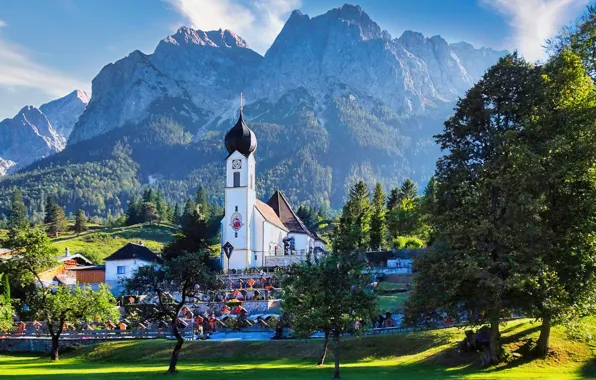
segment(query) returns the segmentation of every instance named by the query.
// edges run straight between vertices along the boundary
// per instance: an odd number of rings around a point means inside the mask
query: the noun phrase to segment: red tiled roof
[[[288,229],[280,219],[273,209],[267,204],[257,199],[255,204],[258,210],[263,216],[267,221],[280,228],[284,230],[288,231]]]

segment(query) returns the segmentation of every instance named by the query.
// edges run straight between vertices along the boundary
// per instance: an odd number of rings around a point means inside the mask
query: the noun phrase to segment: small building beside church
[[[130,278],[139,267],[150,265],[161,265],[163,262],[161,258],[148,248],[141,244],[128,243],[111,255],[105,258],[105,281],[110,287],[113,294],[117,295],[121,293],[122,289],[121,281],[125,279]]]
[[[284,195],[277,190],[266,203],[256,198],[256,166],[255,153],[257,149],[257,140],[255,134],[246,124],[241,109],[238,121],[225,135],[225,146],[228,153],[226,160],[226,172],[224,208],[225,213],[221,223],[222,246],[228,242],[234,247],[229,260],[222,249],[221,262],[223,269],[241,269],[265,267],[285,266],[306,259],[308,253],[314,254],[325,250],[325,242],[319,237],[308,229],[296,214]]]

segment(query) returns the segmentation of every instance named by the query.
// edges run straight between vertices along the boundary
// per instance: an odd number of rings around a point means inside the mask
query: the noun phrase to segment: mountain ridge
[[[280,188],[291,202],[340,207],[351,184],[361,177],[371,184],[380,180],[388,189],[410,176],[422,185],[432,174],[439,151],[432,138],[452,111],[455,102],[493,64],[507,52],[475,47],[465,42],[449,43],[437,35],[429,38],[408,30],[396,39],[377,24],[358,6],[345,5],[313,18],[295,10],[264,56],[254,52],[243,38],[228,30],[204,31],[183,27],[160,41],[151,55],[135,50],[126,57],[105,66],[93,80],[92,98],[75,125],[65,150],[21,169],[18,176],[0,181],[0,211],[10,186],[23,186],[30,190],[31,199],[48,187],[62,187],[64,201],[69,211],[84,204],[92,214],[117,215],[124,209],[128,196],[143,186],[153,186],[162,190],[170,201],[181,202],[199,186],[204,186],[216,201],[223,192],[223,136],[238,116],[239,94],[245,93],[244,116],[259,140],[257,159],[257,188],[259,197],[264,198]],[[93,193],[93,172],[109,165],[132,177],[131,181],[115,172],[99,200]],[[78,178],[89,187],[82,190],[59,178]],[[57,186],[47,183],[48,177],[62,182]],[[57,168],[65,174],[54,178]]]

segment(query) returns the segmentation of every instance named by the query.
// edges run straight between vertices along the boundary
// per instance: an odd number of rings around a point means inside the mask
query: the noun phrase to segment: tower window
[[[236,239],[237,237],[238,239],[238,233],[236,232],[234,234]]]
[[[240,172],[234,172],[233,175],[233,187],[240,187]]]
[[[250,185],[253,190],[254,188],[253,176],[251,173],[250,178]]]
[[[239,211],[238,210],[238,206],[235,206],[235,212]]]

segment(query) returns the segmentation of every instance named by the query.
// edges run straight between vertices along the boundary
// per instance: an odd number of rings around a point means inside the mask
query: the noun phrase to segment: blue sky
[[[90,92],[92,79],[102,67],[123,57],[135,49],[151,54],[159,41],[183,25],[207,30],[225,28],[233,30],[246,39],[249,45],[263,55],[293,9],[298,9],[312,17],[342,5],[347,1],[323,0],[103,0],[99,1],[71,0],[0,0],[0,119],[11,117],[22,107],[29,104],[37,106],[68,93],[77,88]],[[418,31],[428,36],[439,34],[450,42],[467,41],[475,45],[512,50],[517,49],[527,58],[533,61],[543,57],[542,42],[556,33],[559,28],[581,14],[589,0],[354,0],[349,3],[361,5],[374,21],[397,38],[404,30]]]

